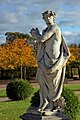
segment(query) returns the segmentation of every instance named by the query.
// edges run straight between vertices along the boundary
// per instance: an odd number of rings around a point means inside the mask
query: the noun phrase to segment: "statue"
[[[30,32],[31,34],[36,40],[38,44],[38,49],[37,58],[38,68],[36,76],[36,80],[37,80],[40,86],[40,105],[38,111],[43,112],[47,111],[52,112],[58,110],[59,107],[60,109],[60,103],[62,99],[64,100],[61,96],[64,80],[65,75],[65,71],[66,63],[70,55],[69,51],[63,37],[61,33],[61,31],[57,24],[55,23],[55,19],[56,15],[55,12],[49,11],[45,11],[42,15],[43,18],[46,23],[47,27],[42,31],[42,36],[40,33],[38,29],[39,28],[32,28]]]

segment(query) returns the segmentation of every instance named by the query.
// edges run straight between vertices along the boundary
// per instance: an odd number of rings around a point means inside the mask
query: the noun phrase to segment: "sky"
[[[56,13],[56,19],[55,21],[59,26],[61,30],[67,44],[75,43],[78,44],[80,43],[80,0],[0,0],[0,44],[5,43],[5,33],[8,32],[20,32],[30,34],[30,32],[31,28],[35,28],[38,27],[41,32],[46,26],[46,25],[43,19],[42,18],[42,13],[47,10],[50,10]]]

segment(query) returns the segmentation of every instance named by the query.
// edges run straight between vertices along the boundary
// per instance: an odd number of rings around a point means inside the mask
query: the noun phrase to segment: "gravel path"
[[[80,91],[74,91],[75,94],[80,94]]]
[[[7,97],[1,97],[0,100],[0,102],[5,102],[12,101]]]

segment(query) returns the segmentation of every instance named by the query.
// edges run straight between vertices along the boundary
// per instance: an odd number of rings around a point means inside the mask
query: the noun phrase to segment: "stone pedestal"
[[[23,119],[21,120],[69,120],[67,116],[66,115],[62,113],[57,111],[51,111],[53,112],[49,111],[46,111],[48,110],[41,112],[37,110],[39,109],[32,107],[34,108],[29,108],[27,109],[27,113],[26,113],[19,117]]]
[[[20,118],[22,118],[22,120],[69,120],[67,116],[63,114],[59,113],[49,116],[45,116],[37,115],[29,113],[27,113],[23,114]]]

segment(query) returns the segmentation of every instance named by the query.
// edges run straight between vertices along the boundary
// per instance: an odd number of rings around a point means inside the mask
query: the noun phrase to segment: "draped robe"
[[[69,51],[62,35],[59,28],[56,26],[57,31],[52,31],[53,33],[50,37],[49,36],[47,40],[43,40],[41,43],[40,41],[44,36],[45,34],[45,36],[49,33],[47,32],[46,34],[46,30],[44,30],[42,36],[40,36],[38,34],[37,39],[39,40],[38,47],[38,54],[37,56],[38,68],[36,76],[36,80],[37,80],[40,86],[40,90],[41,96],[44,101],[45,97],[48,101],[53,100],[51,101],[55,101],[60,98],[62,91],[63,85],[65,74],[65,69],[66,63],[68,59],[70,54],[69,55]],[[57,36],[57,35],[59,31],[59,36]],[[43,37],[41,38],[39,37]]]

